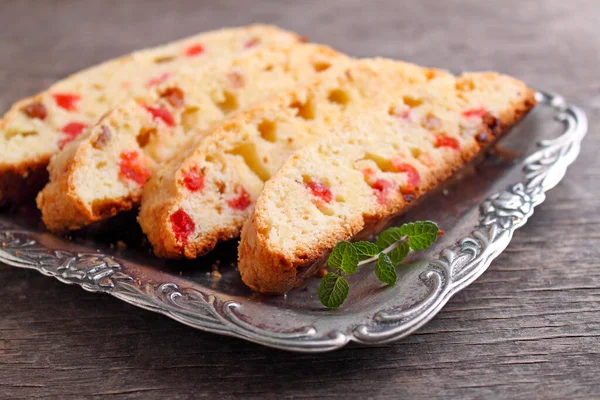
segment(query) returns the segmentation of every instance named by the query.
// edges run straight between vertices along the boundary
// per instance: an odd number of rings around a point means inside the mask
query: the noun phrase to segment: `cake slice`
[[[86,128],[96,122],[101,115],[124,100],[140,95],[169,77],[181,65],[200,65],[210,60],[226,58],[267,45],[286,47],[300,41],[298,35],[269,26],[254,25],[246,27],[226,29],[204,33],[155,48],[139,51],[104,63],[77,73],[53,85],[46,91],[15,103],[0,121],[0,205],[8,202],[16,203],[33,197],[47,179],[46,166],[51,156]]]
[[[191,137],[202,136],[209,127],[227,116],[279,91],[288,89],[327,70],[349,62],[349,58],[325,46],[309,44],[299,44],[285,48],[265,48],[242,56],[214,62],[201,68],[180,68],[145,96],[125,102],[106,114],[88,133],[69,145],[49,162],[50,181],[38,196],[38,203],[45,224],[52,231],[74,230],[129,209],[138,204],[144,184],[159,164],[170,158]]]
[[[425,91],[414,91],[410,98],[398,99],[387,109],[382,108],[367,115],[353,116],[333,134],[298,151],[285,164],[266,184],[242,233],[239,248],[239,268],[243,281],[255,291],[276,294],[286,293],[324,263],[325,257],[338,242],[350,239],[369,224],[403,211],[410,203],[437,186],[458,168],[467,162],[527,113],[535,103],[534,93],[518,80],[491,73],[469,73],[443,85],[433,85]]]
[[[218,241],[236,238],[264,184],[295,150],[326,134],[347,116],[368,113],[389,103],[391,98],[400,96],[411,88],[428,85],[431,80],[453,79],[449,73],[390,60],[376,59],[372,60],[357,60],[341,69],[330,69],[311,82],[270,99],[228,119],[188,150],[163,165],[145,186],[138,220],[158,256],[169,258],[194,258],[211,250]]]

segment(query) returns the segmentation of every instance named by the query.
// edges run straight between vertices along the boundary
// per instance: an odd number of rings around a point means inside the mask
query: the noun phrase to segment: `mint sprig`
[[[339,269],[347,274],[351,274],[355,273],[359,262],[360,261],[357,250],[351,242],[344,241],[337,244],[330,255],[328,261],[328,265],[332,268]]]
[[[320,301],[329,308],[338,308],[343,304],[349,293],[349,283],[341,275],[333,273],[324,276],[319,286],[318,296]]]
[[[437,238],[439,230],[436,223],[429,221],[420,221],[405,224],[399,227],[392,227],[380,233],[375,243],[365,241],[353,242],[344,241],[337,244],[328,258],[328,267],[334,271],[324,276],[318,288],[318,297],[322,304],[329,308],[339,308],[345,301],[349,293],[349,285],[344,276],[354,274],[360,266],[375,262],[375,274],[380,281],[389,285],[394,285],[397,279],[396,266],[404,260],[411,250],[416,251],[427,249]]]
[[[395,266],[391,258],[387,254],[383,252],[379,254],[377,263],[375,267],[375,273],[378,279],[382,282],[392,285],[396,283],[397,277]]]

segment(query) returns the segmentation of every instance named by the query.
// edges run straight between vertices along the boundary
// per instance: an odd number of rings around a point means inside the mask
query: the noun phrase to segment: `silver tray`
[[[544,201],[546,192],[558,183],[579,153],[581,142],[587,130],[586,116],[580,109],[566,103],[560,96],[538,93],[539,105],[478,164],[466,168],[442,190],[430,196],[394,223],[431,218],[447,233],[419,259],[398,269],[398,283],[392,287],[383,287],[368,268],[364,268],[350,278],[351,294],[340,310],[326,310],[318,301],[316,291],[318,280],[314,279],[283,297],[266,297],[253,293],[242,284],[235,266],[236,243],[226,243],[206,257],[194,261],[166,262],[153,258],[134,221],[134,215],[126,215],[99,226],[92,227],[67,238],[55,236],[44,230],[34,206],[26,207],[15,212],[0,214],[0,261],[13,266],[34,269],[68,284],[77,284],[89,291],[107,293],[136,306],[163,314],[189,326],[207,331],[241,338],[275,348],[303,352],[323,352],[340,348],[350,342],[377,344],[394,341],[409,335],[434,317],[452,296],[475,280],[508,245],[515,230],[525,224],[537,205]],[[120,240],[127,245],[113,245]]]

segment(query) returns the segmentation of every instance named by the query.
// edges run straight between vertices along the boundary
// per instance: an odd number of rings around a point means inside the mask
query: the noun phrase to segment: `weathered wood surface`
[[[520,77],[535,87],[554,89],[584,108],[590,116],[590,131],[580,158],[526,226],[517,232],[510,246],[478,281],[452,299],[433,321],[404,341],[375,348],[350,347],[334,353],[318,355],[290,354],[231,339],[193,330],[161,316],[135,308],[105,295],[91,294],[30,271],[0,265],[0,398],[52,397],[167,398],[309,397],[472,398],[600,398],[600,205],[600,131],[596,124],[600,113],[600,1],[422,1],[418,2],[378,1],[199,1],[6,1],[0,3],[0,110],[6,110],[13,101],[38,91],[61,77],[107,58],[203,30],[258,21],[278,24],[357,56],[387,56],[456,69],[494,69]]]

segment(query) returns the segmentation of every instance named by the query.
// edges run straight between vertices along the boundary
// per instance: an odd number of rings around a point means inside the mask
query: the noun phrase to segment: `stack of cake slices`
[[[457,76],[444,71],[388,59],[354,59],[323,45],[307,43],[295,34],[272,26],[256,25],[204,33],[160,47],[139,51],[72,75],[39,94],[16,103],[0,121],[0,204],[10,207],[36,198],[45,225],[53,232],[73,231],[139,206],[138,221],[158,257],[174,259],[199,257],[213,249],[219,242],[240,237],[239,268],[244,283],[262,293],[285,293],[298,285],[339,241],[349,240],[370,223],[404,212],[408,204],[440,185],[450,175],[496,141],[535,105],[534,92],[516,79],[494,73],[467,73]]]

